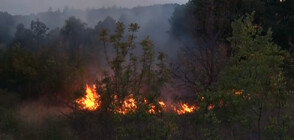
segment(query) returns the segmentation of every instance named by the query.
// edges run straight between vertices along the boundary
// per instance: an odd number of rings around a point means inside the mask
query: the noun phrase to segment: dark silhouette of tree
[[[7,13],[0,12],[0,44],[3,43],[8,43],[8,42],[11,38],[11,30],[15,25],[13,17]]]
[[[46,37],[46,34],[49,29],[43,22],[39,21],[39,19],[35,20],[37,21],[32,20],[31,23],[31,30],[33,34],[34,40],[35,42],[36,40],[36,46],[39,47],[40,47],[40,43],[43,42],[44,42],[44,38]]]
[[[78,19],[74,17],[71,17],[65,21],[65,25],[64,26],[61,30],[61,34],[64,38],[67,42],[68,41],[71,46],[76,47],[80,45],[83,41],[84,36],[83,35],[85,31],[86,25],[87,24],[83,23]]]
[[[100,34],[101,33],[103,29],[107,29],[109,33],[113,33],[115,29],[116,23],[116,21],[112,18],[108,16],[109,17],[107,17],[102,21],[98,22],[98,23],[95,27],[94,29],[96,34],[97,33]]]
[[[257,16],[258,22],[259,22],[266,28],[271,28],[273,31],[273,40],[284,49],[289,49],[291,45],[294,41],[294,34],[293,36],[294,28],[293,26],[294,22],[294,1],[292,0],[263,0],[265,4],[265,10],[263,14],[259,16]]]
[[[13,40],[14,43],[19,43],[23,46],[28,48],[33,49],[33,46],[34,36],[31,30],[24,28],[26,27],[22,24],[18,24],[16,28],[16,32]]]
[[[71,17],[65,21],[65,25],[62,27],[60,31],[64,45],[63,46],[68,52],[69,50],[70,58],[73,62],[78,68],[81,64],[82,58],[83,44],[87,43],[86,42],[86,39],[88,39],[91,37],[86,36],[86,24],[81,22],[80,20],[74,17]]]
[[[259,5],[258,1],[252,0],[247,1],[237,0],[229,0],[231,1],[223,0],[191,0],[186,4],[177,8],[170,20],[171,25],[170,34],[172,38],[181,42],[183,47],[183,52],[179,61],[180,66],[175,66],[174,71],[176,78],[179,79],[193,89],[191,90],[198,92],[208,88],[213,83],[217,80],[217,77],[225,62],[226,57],[228,56],[227,52],[229,48],[229,44],[225,39],[230,36],[231,32],[230,24],[233,20],[247,11],[250,11]]]

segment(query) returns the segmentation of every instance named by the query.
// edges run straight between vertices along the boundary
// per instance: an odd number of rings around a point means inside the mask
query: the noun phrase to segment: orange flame
[[[215,108],[215,105],[211,104],[208,106],[208,110],[211,110]]]
[[[133,97],[133,94],[130,94],[123,102],[122,107],[117,109],[117,113],[118,112],[122,114],[127,114],[127,113],[132,111],[134,112],[137,108],[136,101]]]
[[[100,97],[96,92],[96,87],[94,83],[92,89],[87,83],[86,88],[86,94],[85,96],[80,98],[74,101],[78,104],[79,104],[81,108],[87,110],[92,111],[97,110],[100,105]]]
[[[156,106],[154,105],[149,105],[150,110],[149,108],[148,113],[153,114],[157,113],[156,112]]]
[[[156,110],[159,112],[161,112],[161,110],[157,110],[155,105],[153,104],[149,104],[149,108],[148,113],[152,114],[156,114]],[[166,105],[164,101],[158,101],[158,103],[162,110],[163,108],[164,112],[166,109]],[[147,104],[147,100],[145,98],[144,103]]]
[[[233,93],[236,95],[242,95],[244,90],[240,90],[232,89]]]
[[[236,91],[235,93],[236,95],[240,95],[244,93],[241,91]]]
[[[173,108],[175,112],[176,111],[177,114],[180,115],[189,113],[193,113],[194,111],[198,111],[199,110],[199,106],[193,105],[195,106],[190,106],[185,103],[183,104],[181,104],[179,109],[178,109],[175,107]]]
[[[86,94],[85,96],[80,98],[74,101],[80,106],[80,108],[85,110],[94,111],[98,109],[100,107],[101,103],[100,95],[96,93],[96,88],[95,84],[92,85],[92,89],[87,83],[86,87],[86,91],[85,89]],[[124,115],[130,112],[135,112],[137,109],[137,102],[133,96],[133,94],[128,95],[123,101],[118,101],[118,99],[117,95],[113,95],[114,103],[115,104],[120,104],[120,106],[114,110],[111,111],[113,111]],[[179,104],[179,106],[175,106],[171,105],[171,108],[179,115],[185,114],[192,113],[199,110],[200,108],[199,106],[195,105],[190,106],[186,103],[182,104]],[[154,114],[158,113],[162,111],[166,111],[167,109],[166,103],[163,101],[158,101],[158,106],[162,109],[158,109],[156,105],[152,103],[147,103],[149,102],[145,99],[144,98],[144,103],[149,106],[149,108],[147,112],[150,114]],[[215,106],[211,104],[211,105],[208,106],[208,110],[212,110]],[[220,106],[222,106],[224,102],[220,102]],[[202,97],[202,100],[204,100],[204,97]]]
[[[159,101],[158,103],[164,110],[166,107],[166,103],[165,105],[164,101]]]

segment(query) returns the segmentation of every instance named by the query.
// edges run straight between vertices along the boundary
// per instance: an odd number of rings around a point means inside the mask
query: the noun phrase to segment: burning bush
[[[100,35],[100,39],[103,43],[105,58],[109,69],[104,71],[104,75],[99,78],[93,86],[86,86],[85,95],[75,100],[75,102],[79,108],[71,114],[73,126],[77,132],[88,132],[79,134],[87,139],[90,139],[100,134],[104,139],[130,138],[134,135],[136,139],[142,135],[147,136],[151,139],[158,139],[158,134],[151,135],[145,132],[156,133],[164,131],[167,133],[159,133],[166,138],[171,126],[163,121],[163,119],[150,115],[162,112],[166,107],[165,103],[159,99],[161,95],[161,90],[169,80],[169,71],[164,61],[166,56],[162,53],[155,53],[153,44],[149,37],[141,41],[139,45],[136,42],[136,37],[135,33],[138,32],[139,26],[133,23],[128,26],[128,36],[125,36],[125,27],[123,23],[119,22],[116,25],[116,29],[114,34],[108,35],[107,30],[103,30]],[[81,127],[77,127],[80,123],[84,124]],[[156,129],[161,130],[158,132],[152,132]],[[157,60],[155,60],[155,55],[158,55]],[[158,127],[158,123],[162,123],[162,125]],[[92,126],[88,130],[87,126]],[[138,56],[134,54],[140,54]]]
[[[140,27],[134,23],[130,24],[128,28],[128,36],[125,36],[125,25],[119,21],[114,34],[108,35],[107,30],[103,30],[100,35],[100,39],[103,43],[105,51],[105,59],[109,67],[109,71],[104,71],[104,75],[97,82],[92,89],[88,86],[86,88],[86,96],[76,100],[81,109],[96,110],[103,112],[107,112],[110,111],[115,113],[126,114],[134,111],[141,107],[146,106],[146,112],[153,108],[143,102],[148,99],[149,104],[158,104],[158,99],[161,93],[161,90],[169,80],[169,71],[164,61],[165,57],[164,53],[158,53],[157,61],[154,59],[155,55],[154,46],[149,37],[141,41],[139,45],[136,42],[136,33]],[[138,56],[134,54],[141,54],[141,57]],[[141,48],[137,48],[140,44]],[[161,110],[157,108],[157,112]],[[108,53],[113,51],[115,53]]]

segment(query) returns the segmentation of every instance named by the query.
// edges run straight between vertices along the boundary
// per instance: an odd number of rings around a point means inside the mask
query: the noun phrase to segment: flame
[[[154,105],[149,105],[150,110],[149,108],[148,113],[152,114],[156,114],[156,106]]]
[[[241,91],[236,91],[235,93],[236,95],[240,95],[244,93]]]
[[[159,101],[158,103],[162,108],[166,108],[166,104],[162,101]]]
[[[211,110],[215,108],[215,105],[211,104],[208,106],[208,110]]]
[[[127,98],[123,101],[122,106],[121,108],[117,108],[117,112],[121,113],[119,114],[125,114],[123,115],[127,114],[127,113],[132,111],[133,112],[137,109],[136,100],[133,98],[133,94],[131,94],[127,97],[125,97]]]
[[[74,101],[81,107],[81,108],[86,110],[93,111],[98,109],[100,105],[100,94],[99,96],[96,92],[96,88],[95,84],[92,85],[92,89],[87,83],[86,88],[86,94],[85,96],[80,98]]]
[[[80,98],[74,101],[81,107],[79,108],[86,110],[93,111],[97,110],[100,107],[101,103],[100,95],[96,93],[96,87],[94,83],[91,88],[87,83],[86,87],[86,91],[85,89],[86,94],[85,96]],[[110,110],[124,115],[125,115],[130,112],[134,112],[138,109],[137,105],[137,101],[135,99],[133,94],[131,94],[124,99],[124,100],[119,102],[118,97],[116,93],[113,97],[114,101],[113,102],[115,105],[119,104],[120,106],[113,110]],[[175,106],[171,105],[172,110],[176,112],[179,115],[185,114],[192,113],[199,110],[200,108],[199,106],[195,105],[190,106],[186,103],[184,103],[177,106]],[[149,108],[147,112],[150,114],[155,114],[167,110],[167,106],[165,102],[163,101],[158,101],[158,106],[152,103],[148,103],[148,102],[145,98],[144,100],[144,104],[148,105]],[[212,110],[215,106],[212,104],[208,105],[208,110]],[[223,101],[220,101],[220,106],[223,106]],[[204,96],[200,99],[205,100]],[[159,106],[162,109],[158,109]]]
[[[152,104],[148,104],[148,102],[145,98],[144,100],[144,103],[149,106],[149,108],[148,113],[151,114],[156,114],[156,112],[161,112],[163,110],[164,112],[166,109],[166,105],[164,101],[158,101],[158,104],[162,110],[159,109],[157,109],[157,108],[154,104],[150,103]]]
[[[181,104],[179,109],[178,109],[175,107],[173,107],[174,111],[177,111],[175,112],[179,115],[190,113],[194,113],[192,112],[197,111],[199,110],[199,106],[193,105],[195,106],[189,106],[188,104],[184,103],[185,104]]]
[[[239,90],[233,89],[232,90],[235,95],[242,95],[244,91],[243,89]]]

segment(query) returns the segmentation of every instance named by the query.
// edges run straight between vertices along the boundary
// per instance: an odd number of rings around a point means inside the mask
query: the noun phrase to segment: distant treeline
[[[46,25],[50,30],[54,30],[56,28],[60,28],[64,25],[64,21],[70,17],[74,16],[79,19],[83,22],[87,24],[87,27],[96,27],[97,23],[104,20],[105,18],[110,17],[117,21],[121,21],[127,24],[132,23],[139,23],[142,27],[140,34],[145,35],[154,35],[154,39],[162,45],[162,39],[158,39],[156,38],[165,36],[165,40],[167,37],[166,33],[170,27],[168,21],[174,11],[174,8],[178,6],[177,4],[166,4],[164,5],[157,5],[142,7],[136,7],[131,9],[123,8],[105,8],[97,9],[79,10],[66,7],[62,10],[44,12],[36,14],[26,15],[11,15],[6,12],[0,12],[0,44],[9,41],[13,36],[16,31],[16,27],[18,24],[22,24],[26,27],[30,27],[31,21],[38,19],[46,24]],[[157,27],[157,30],[153,30],[153,27]]]

